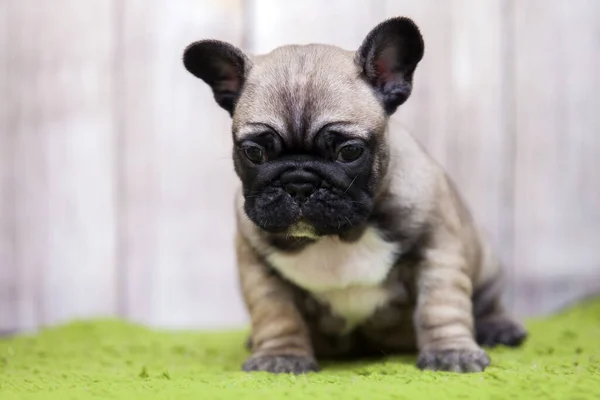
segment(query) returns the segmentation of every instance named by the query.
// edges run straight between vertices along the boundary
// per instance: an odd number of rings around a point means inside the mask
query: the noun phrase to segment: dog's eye
[[[259,164],[265,161],[264,153],[263,150],[256,146],[249,146],[244,148],[244,152],[247,158],[252,162],[256,164]]]
[[[338,153],[337,160],[345,162],[351,162],[357,160],[361,156],[363,152],[363,148],[361,146],[352,144],[353,145],[347,145],[341,148]]]

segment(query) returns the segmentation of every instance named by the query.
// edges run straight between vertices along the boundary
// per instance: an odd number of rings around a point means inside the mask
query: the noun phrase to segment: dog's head
[[[231,44],[213,40],[198,41],[188,46],[184,53],[184,65],[188,71],[208,84],[212,89],[216,102],[231,115],[234,145],[233,156],[236,172],[242,181],[246,215],[264,231],[295,236],[317,236],[344,233],[365,223],[373,207],[374,201],[387,170],[389,151],[386,135],[388,118],[410,96],[414,72],[423,55],[424,43],[418,28],[410,19],[398,17],[382,22],[368,34],[357,51],[348,51],[329,45],[292,45],[280,47],[265,55],[249,56]]]

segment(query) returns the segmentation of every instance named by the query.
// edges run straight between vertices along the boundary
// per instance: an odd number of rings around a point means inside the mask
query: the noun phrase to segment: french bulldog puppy
[[[371,30],[355,52],[324,44],[286,45],[260,55],[249,55],[229,43],[207,39],[190,44],[183,53],[184,68],[211,87],[217,104],[232,116],[233,162],[242,185],[236,199],[237,221],[236,251],[241,291],[251,319],[250,357],[243,365],[243,371],[267,371],[275,373],[303,373],[320,370],[319,360],[377,356],[405,352],[418,352],[418,368],[460,372],[482,372],[491,362],[482,346],[522,344],[528,333],[508,315],[499,301],[502,290],[502,267],[486,242],[449,177],[409,133],[389,126],[389,117],[411,96],[413,75],[424,54],[424,42],[418,27],[409,18],[397,17],[382,22]]]

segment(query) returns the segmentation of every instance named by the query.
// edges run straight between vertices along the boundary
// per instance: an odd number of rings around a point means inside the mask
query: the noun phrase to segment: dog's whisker
[[[347,189],[344,192],[344,194],[348,192],[348,191],[351,187],[357,178],[359,174],[357,174],[351,182]]]

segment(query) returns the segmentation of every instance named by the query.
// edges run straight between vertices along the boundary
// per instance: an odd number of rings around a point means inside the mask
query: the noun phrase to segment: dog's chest
[[[343,318],[352,326],[369,317],[378,307],[388,302],[388,292],[382,284],[385,280],[396,259],[397,245],[384,240],[375,229],[368,229],[358,241],[347,243],[333,237],[326,237],[296,253],[274,252],[268,258],[269,263],[285,277],[298,286],[308,291],[317,299],[329,305],[334,313]]]

